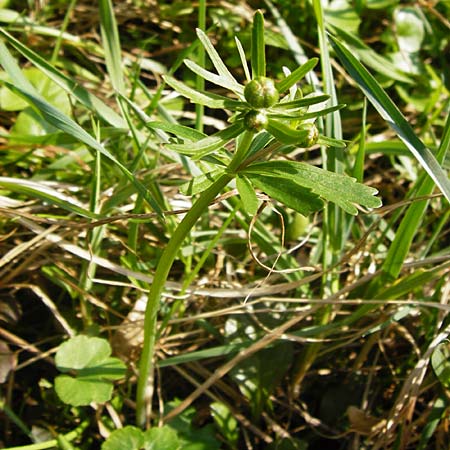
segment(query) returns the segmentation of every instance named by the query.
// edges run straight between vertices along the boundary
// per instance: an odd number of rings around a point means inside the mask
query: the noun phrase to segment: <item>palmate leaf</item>
[[[350,214],[356,215],[358,211],[355,205],[359,205],[370,208],[376,208],[382,205],[379,198],[375,197],[377,190],[359,183],[357,183],[355,179],[348,176],[324,170],[306,163],[289,161],[269,161],[254,164],[242,171],[258,188],[261,177],[274,179],[274,184],[281,189],[281,184],[286,182],[297,185],[326,200],[334,203]],[[276,199],[283,202],[282,197],[286,191],[288,195],[292,195],[292,191],[289,193],[285,186],[281,193],[281,198]]]
[[[335,37],[330,36],[333,45],[336,53],[346,70],[356,82],[378,112],[405,144],[440,189],[450,203],[450,182],[447,175],[441,167],[433,154],[416,135],[406,119],[384,90],[367,70],[352,54],[349,50],[340,43]]]
[[[111,382],[123,377],[126,371],[126,365],[117,358],[111,357],[111,348],[107,340],[100,338],[80,335],[72,338],[61,345],[55,357],[55,363],[57,367],[63,374],[55,378],[55,390],[62,401],[73,406],[89,405],[92,401],[102,403],[111,399],[113,386]],[[75,372],[75,376],[64,373]]]
[[[211,153],[225,145],[244,131],[245,127],[243,121],[241,120],[214,134],[196,142],[192,142],[180,144],[167,144],[166,147],[171,150],[173,150],[185,155],[191,156],[195,159],[199,159]]]

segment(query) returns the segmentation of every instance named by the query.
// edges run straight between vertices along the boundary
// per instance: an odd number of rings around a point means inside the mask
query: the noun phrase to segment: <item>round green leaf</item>
[[[152,428],[144,433],[144,446],[145,450],[177,450],[182,448],[177,432],[171,427],[166,425],[160,428]]]
[[[141,450],[144,446],[144,434],[141,430],[136,427],[132,426],[127,426],[123,428],[113,431],[106,441],[101,445],[101,450]]]
[[[55,378],[55,390],[60,399],[65,403],[74,406],[81,406],[88,405],[93,402],[100,403],[104,403],[110,400],[112,395],[113,387],[112,383],[96,378],[74,378],[68,375],[61,375]]]
[[[111,348],[109,344],[105,339],[80,335],[69,340],[61,345],[55,357],[55,363],[59,370],[64,371],[68,369],[81,369],[96,366],[105,361],[111,355]]]

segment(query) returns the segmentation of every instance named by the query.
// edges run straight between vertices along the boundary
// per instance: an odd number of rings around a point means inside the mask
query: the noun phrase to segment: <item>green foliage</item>
[[[59,347],[55,360],[57,368],[65,374],[55,377],[55,389],[62,402],[75,406],[88,405],[93,402],[103,403],[111,399],[113,388],[112,381],[122,378],[125,374],[126,368],[123,362],[117,358],[111,357],[111,347],[105,339],[80,335],[70,339]]]
[[[185,448],[180,441],[175,430],[166,425],[160,428],[153,428],[144,432],[140,429],[132,426],[127,426],[121,429],[113,431],[106,441],[101,446],[101,450],[121,450],[125,449],[134,450],[181,450]]]
[[[0,130],[0,320],[3,333],[0,405],[6,424],[0,435],[0,444],[6,448],[141,449],[209,449],[250,447],[289,450],[312,448],[449,448],[446,426],[449,354],[446,341],[434,349],[433,337],[446,335],[449,257],[448,236],[448,180],[450,136],[447,2],[411,5],[392,0],[309,2],[265,1],[266,13],[252,12],[250,2],[188,2],[100,1],[98,5],[50,0],[44,4],[11,2],[11,9],[0,9]],[[125,379],[125,364],[111,356],[111,346],[133,368],[133,375]],[[74,330],[81,335],[60,344],[54,361],[47,353]],[[411,408],[411,421],[405,421],[396,408],[403,402]],[[16,346],[24,348],[11,384]],[[86,336],[106,331],[111,341]],[[354,404],[368,406],[364,411],[344,410]],[[52,384],[54,362],[61,373]],[[199,31],[192,31],[197,13]],[[114,394],[113,381],[122,379]]]

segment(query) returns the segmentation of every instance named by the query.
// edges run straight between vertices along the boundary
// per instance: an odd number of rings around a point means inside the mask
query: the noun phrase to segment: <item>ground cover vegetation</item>
[[[0,1],[0,447],[10,449],[199,449],[449,449],[450,361],[448,305],[450,293],[449,200],[450,93],[450,5],[444,1],[407,3],[395,0],[271,1],[61,1],[28,2]]]

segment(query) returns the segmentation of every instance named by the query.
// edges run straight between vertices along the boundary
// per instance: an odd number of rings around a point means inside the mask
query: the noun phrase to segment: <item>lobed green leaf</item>
[[[334,203],[350,214],[356,215],[358,211],[355,205],[359,205],[371,208],[376,208],[380,206],[381,202],[379,198],[375,197],[377,190],[359,183],[357,183],[355,179],[345,175],[324,170],[306,163],[291,161],[270,161],[253,164],[242,172],[252,180],[256,177],[265,177],[272,178],[279,183],[287,181],[308,190],[326,200]]]

